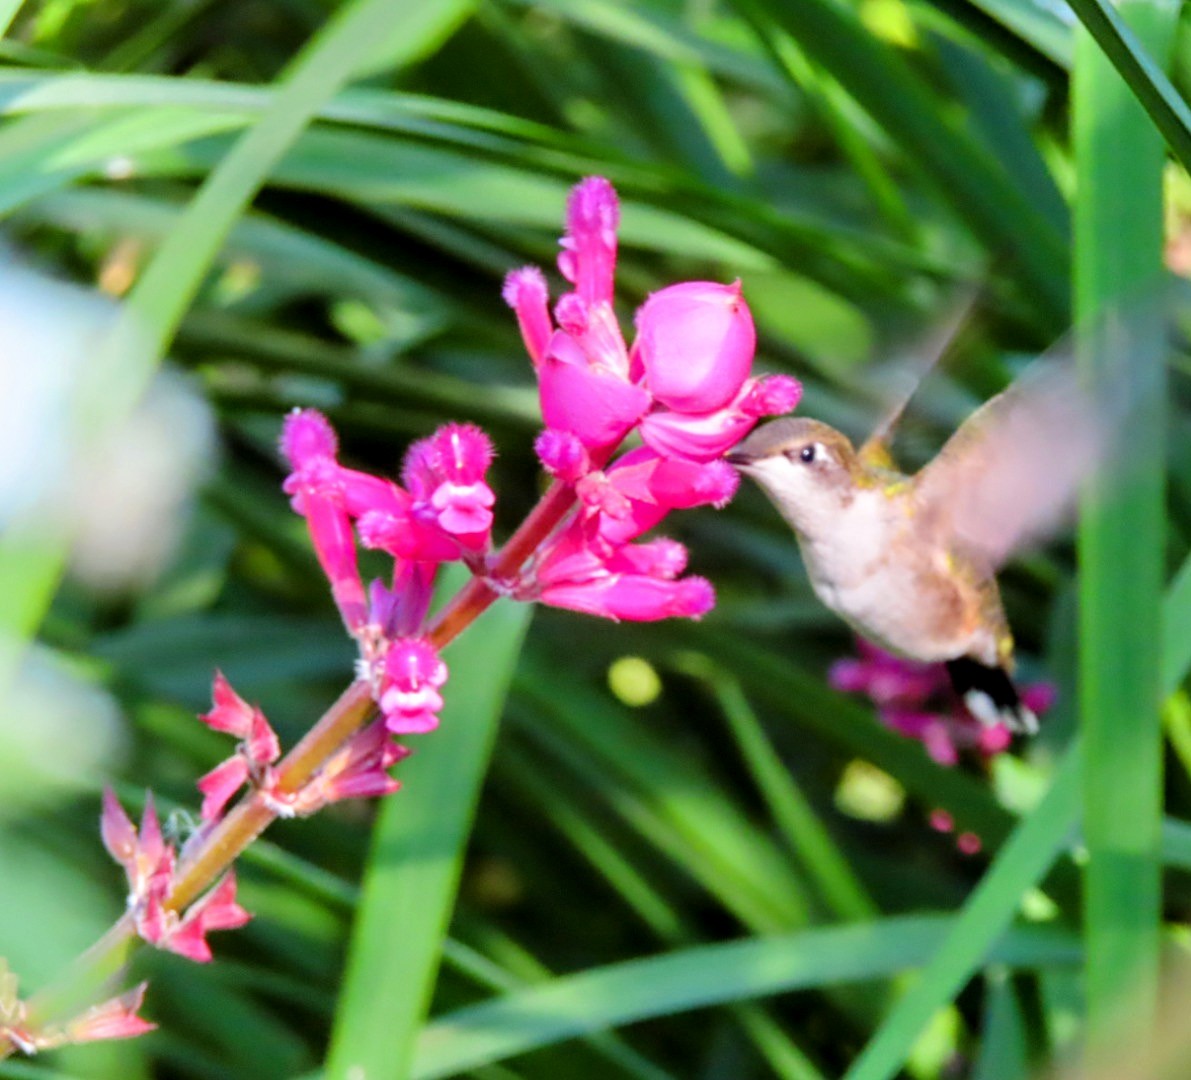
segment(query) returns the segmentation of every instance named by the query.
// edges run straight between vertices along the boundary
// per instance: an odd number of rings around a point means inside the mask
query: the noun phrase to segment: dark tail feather
[[[947,662],[946,666],[955,691],[973,715],[984,724],[1005,723],[1014,733],[1035,734],[1038,729],[1038,720],[1034,713],[1022,703],[1016,688],[1004,668],[987,666],[970,657],[962,657]]]

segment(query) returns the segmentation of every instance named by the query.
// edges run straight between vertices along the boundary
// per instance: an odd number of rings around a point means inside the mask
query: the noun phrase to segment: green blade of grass
[[[1105,470],[1090,483],[1079,534],[1080,578],[1079,690],[1084,749],[1083,822],[1089,857],[1085,875],[1087,1034],[1094,1048],[1111,1046],[1127,1009],[1130,1019],[1147,1026],[1156,1009],[1161,909],[1160,833],[1162,804],[1162,595],[1165,541],[1164,474],[1165,344],[1162,320],[1113,319],[1131,330],[1122,341],[1101,333],[1076,341],[1081,364],[1093,379],[1123,379],[1133,409],[1128,419],[1129,461],[1117,472]],[[1079,187],[1075,213],[1075,305],[1079,323],[1099,326],[1157,285],[1163,258],[1163,144],[1131,89],[1088,33],[1077,36],[1073,97],[1073,137]],[[1175,9],[1136,0],[1121,7],[1144,41],[1160,54],[1170,48]]]
[[[781,992],[885,977],[918,966],[950,931],[954,920],[939,916],[905,916],[863,924],[807,930],[798,933],[701,946],[586,971],[450,1013],[431,1022],[419,1040],[412,1076],[424,1080],[452,1075],[590,1031],[719,1003],[743,1000]],[[1011,966],[1044,966],[1078,962],[1078,939],[1065,931],[1022,928],[1005,933],[992,951],[993,959]]]
[[[1065,323],[1069,304],[1064,285],[1068,273],[1064,238],[1014,185],[987,147],[937,109],[925,84],[901,57],[865,29],[855,13],[828,0],[798,0],[794,3],[778,3],[773,0],[737,0],[739,6],[754,18],[780,24],[815,62],[828,71],[915,161],[919,162],[938,190],[992,253],[1012,259],[1042,322],[1058,330]]]
[[[452,669],[440,729],[419,744],[413,757],[402,768],[403,792],[384,803],[377,825],[327,1061],[327,1077],[406,1077],[417,1034],[430,1003],[473,815],[508,687],[532,608],[500,601],[446,654]]]
[[[1011,923],[1023,894],[1040,880],[1069,838],[1078,818],[1080,806],[1080,749],[1078,744],[1069,749],[1042,801],[1011,835],[914,984],[891,1011],[846,1076],[846,1080],[888,1080],[898,1074],[919,1035],[936,1011],[958,993],[979,964],[992,956],[991,949]]]
[[[1121,12],[1103,0],[1071,0],[1071,7],[1099,47],[1101,57],[1106,58],[1116,70],[1185,168],[1191,169],[1191,109],[1151,54],[1160,55],[1169,48],[1172,30],[1160,28],[1156,35],[1153,28],[1139,22],[1135,31],[1130,26],[1130,19],[1121,15],[1130,9],[1123,4]],[[1178,6],[1159,3],[1144,5],[1153,11],[1152,18],[1159,24],[1172,22]]]

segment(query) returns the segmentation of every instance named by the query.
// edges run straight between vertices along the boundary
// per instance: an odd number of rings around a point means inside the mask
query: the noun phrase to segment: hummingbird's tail
[[[945,662],[954,689],[971,714],[987,726],[1003,722],[1013,733],[1034,734],[1038,731],[1038,718],[1022,701],[1007,671],[1002,667],[992,667],[966,656]]]

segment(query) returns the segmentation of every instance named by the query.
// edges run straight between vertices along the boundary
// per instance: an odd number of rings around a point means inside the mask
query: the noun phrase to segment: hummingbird
[[[863,637],[902,658],[945,664],[956,692],[970,713],[985,724],[1005,723],[1013,732],[1035,733],[1038,719],[1022,702],[1013,681],[1014,649],[995,574],[1012,552],[1056,529],[1072,508],[1080,481],[1103,453],[1103,427],[1070,362],[1040,361],[1023,377],[983,405],[958,428],[934,458],[912,476],[899,472],[887,445],[904,401],[858,450],[842,432],[811,418],[783,418],[762,425],[724,456],[728,462],[757,482],[795,533],[812,588],[820,600]]]

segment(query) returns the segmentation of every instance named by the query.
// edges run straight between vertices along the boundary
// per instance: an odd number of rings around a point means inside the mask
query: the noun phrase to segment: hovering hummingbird
[[[759,485],[794,530],[813,589],[822,602],[867,639],[892,653],[921,662],[945,662],[955,689],[973,716],[987,724],[1002,722],[1016,732],[1035,733],[1038,719],[1022,702],[1013,683],[1014,647],[994,574],[1013,550],[1055,529],[1071,509],[1079,482],[1102,454],[1103,428],[1070,363],[1045,361],[970,416],[931,461],[911,477],[897,470],[887,444],[904,401],[857,451],[846,436],[826,424],[807,418],[782,418],[758,428],[725,457]]]

